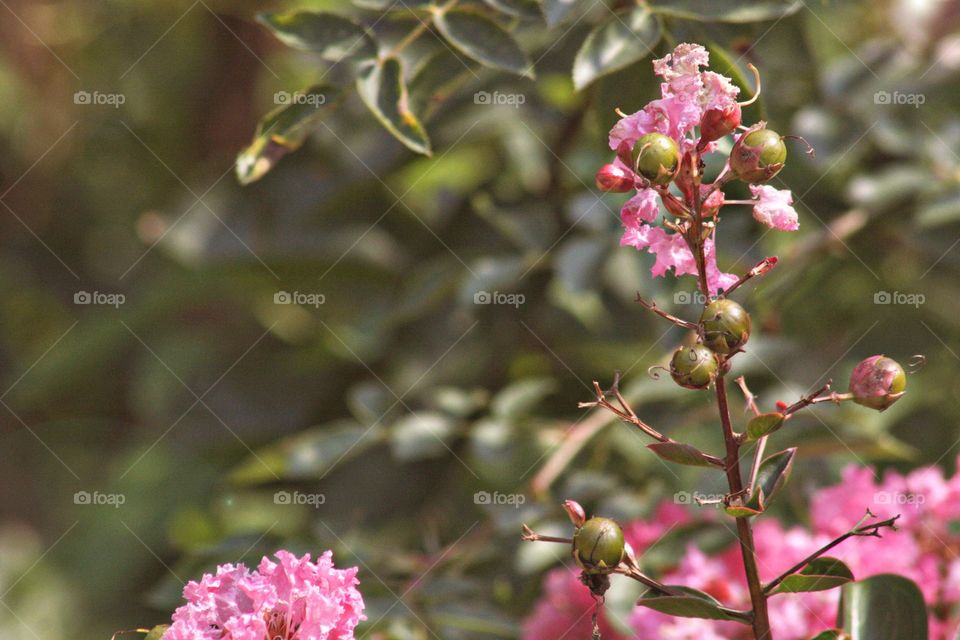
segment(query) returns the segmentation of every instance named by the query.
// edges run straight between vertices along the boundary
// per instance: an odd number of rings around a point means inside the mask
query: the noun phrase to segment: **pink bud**
[[[574,526],[580,528],[586,520],[586,515],[582,506],[578,503],[572,500],[567,500],[563,503],[563,507]]]
[[[750,274],[754,276],[764,275],[775,267],[778,262],[778,258],[775,255],[764,259],[751,269]]]
[[[600,191],[609,192],[627,192],[634,188],[634,180],[632,175],[626,170],[614,164],[605,164],[597,172],[595,178],[596,186]]]
[[[782,411],[787,410],[788,406],[784,401],[780,400],[779,399],[776,403],[776,408],[777,406],[778,411]]]
[[[701,139],[699,144],[701,148],[710,142],[714,141],[735,131],[741,125],[741,109],[739,104],[735,103],[722,109],[716,108],[707,110],[704,114],[700,123]]]

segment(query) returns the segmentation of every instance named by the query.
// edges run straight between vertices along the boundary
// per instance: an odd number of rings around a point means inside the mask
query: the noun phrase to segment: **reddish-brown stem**
[[[748,518],[736,518],[738,540],[740,544],[752,607],[752,617],[751,622],[756,640],[772,640],[773,636],[770,625],[766,597],[759,574],[751,524]],[[728,483],[732,495],[742,494],[743,490],[739,459],[739,451],[740,445],[733,430],[728,407],[725,378],[722,373],[715,382],[717,401],[727,453],[725,464]]]
[[[661,309],[655,302],[644,299],[638,292],[635,300],[647,309],[669,321],[676,325],[685,329],[696,331],[700,327],[696,324],[679,318]]]

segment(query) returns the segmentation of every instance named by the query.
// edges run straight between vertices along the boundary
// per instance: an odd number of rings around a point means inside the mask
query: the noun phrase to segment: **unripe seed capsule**
[[[715,380],[719,367],[719,363],[715,354],[712,350],[703,344],[698,344],[679,348],[672,357],[670,369],[671,375],[675,382],[681,386],[692,389],[706,389]]]
[[[638,173],[655,184],[666,185],[671,181],[677,169],[680,159],[679,148],[675,140],[663,134],[657,133],[648,133],[643,136],[635,143],[632,153],[633,165]]]
[[[729,160],[730,167],[736,176],[745,182],[754,183],[764,182],[772,178],[781,170],[786,159],[787,153],[786,147],[780,135],[774,131],[766,128],[758,128],[745,134],[738,139],[733,148]]]
[[[883,411],[899,399],[906,390],[906,376],[902,367],[894,360],[882,355],[876,355],[863,360],[855,367],[851,376],[849,390],[855,402],[864,406]]]
[[[704,342],[713,351],[724,355],[728,355],[741,348],[749,339],[752,325],[750,316],[740,304],[728,299],[722,298],[712,302],[704,308],[701,318],[701,324]]]
[[[623,557],[624,551],[624,538],[622,530],[616,522],[608,518],[594,517],[586,521],[575,533],[573,545],[574,557],[580,567],[587,573],[609,573],[619,565]]]

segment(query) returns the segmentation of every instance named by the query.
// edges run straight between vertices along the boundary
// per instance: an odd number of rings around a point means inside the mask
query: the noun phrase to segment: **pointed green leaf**
[[[762,461],[757,475],[756,484],[753,489],[753,494],[746,506],[750,508],[762,511],[767,507],[789,478],[797,448],[791,448],[774,454]]]
[[[890,574],[880,574],[861,581],[849,583],[843,587],[841,601],[841,616],[844,630],[851,635],[851,640],[928,640],[928,626],[926,606],[921,592],[915,583],[901,576]]]
[[[542,18],[543,16],[539,3],[535,0],[483,0],[490,6],[506,14],[523,18]]]
[[[169,629],[170,625],[165,624],[156,626],[150,630],[144,638],[144,640],[161,640],[163,636],[166,632]]]
[[[775,411],[774,413],[767,413],[756,416],[750,420],[747,426],[747,435],[750,440],[757,440],[779,429],[784,423],[784,415]]]
[[[501,69],[523,76],[534,77],[532,64],[513,36],[487,17],[470,10],[455,9],[437,14],[434,20],[435,25],[442,35],[457,49],[465,55],[486,66]]]
[[[431,154],[429,137],[419,120],[410,110],[408,93],[402,74],[402,67],[398,58],[391,57],[379,61],[363,71],[357,80],[358,93],[365,104],[387,130],[411,150],[427,155]]]
[[[438,412],[425,411],[405,415],[391,427],[389,439],[392,451],[397,460],[409,461],[440,457],[450,453],[452,441],[458,434],[456,422],[450,417]]]
[[[812,640],[848,640],[848,636],[845,635],[842,630],[835,629],[831,630],[825,631],[812,638]]]
[[[332,103],[337,94],[337,89],[324,85],[318,85],[301,92],[290,93],[282,92],[275,93],[275,101],[283,105],[265,116],[258,125],[254,138],[250,145],[239,153],[236,162],[236,173],[240,183],[246,185],[259,180],[274,167],[281,158],[294,151],[302,145],[309,132],[309,126],[323,111],[323,107]]]
[[[647,6],[639,6],[620,10],[607,18],[591,31],[576,55],[573,67],[573,78],[576,89],[580,90],[599,77],[626,67],[648,56],[662,37],[662,26],[659,18],[651,13]]]
[[[262,13],[257,16],[258,21],[270,28],[277,38],[290,47],[316,53],[331,61],[339,61],[347,57],[362,58],[372,58],[376,56],[377,50],[376,44],[370,35],[363,27],[344,17],[333,13],[306,11],[294,11],[286,13]]]
[[[672,616],[722,620],[732,620],[744,622],[743,613],[723,607],[720,602],[708,594],[692,588],[680,586],[669,586],[670,590],[684,595],[667,595],[657,592],[648,592],[637,601],[637,605],[649,608]]]
[[[576,0],[543,0],[542,5],[542,10],[548,26],[553,27],[566,19],[572,12],[576,5]]]
[[[764,512],[763,511],[762,505],[757,508],[752,508],[741,505],[732,505],[724,507],[724,509],[727,514],[735,518],[747,517],[751,517],[759,515]]]
[[[825,556],[816,559],[811,562],[798,573],[793,574],[784,579],[771,593],[786,593],[809,592],[826,590],[838,587],[854,580],[853,573],[846,564],[835,558]]]
[[[709,22],[746,23],[778,19],[796,12],[803,6],[802,0],[754,0],[746,2],[742,0],[669,0],[655,5],[655,11],[663,15],[690,20]]]
[[[678,442],[665,442],[663,443],[656,443],[647,445],[647,447],[662,459],[679,464],[694,466],[701,466],[706,467],[713,466],[702,452],[690,445]]]

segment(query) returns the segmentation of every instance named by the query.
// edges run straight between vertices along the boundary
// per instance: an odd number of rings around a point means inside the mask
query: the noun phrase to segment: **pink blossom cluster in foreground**
[[[736,101],[739,90],[728,77],[701,69],[709,64],[709,53],[700,45],[683,43],[670,54],[653,62],[654,72],[662,78],[660,98],[652,101],[635,113],[622,117],[611,130],[609,136],[609,147],[616,151],[624,144],[632,148],[640,137],[649,133],[660,133],[675,139],[682,154],[696,149],[699,141],[698,129],[708,111],[714,113],[740,109]],[[621,209],[621,217],[625,230],[620,243],[654,254],[656,259],[651,271],[654,276],[663,276],[672,268],[675,275],[697,275],[694,256],[681,235],[656,224],[661,211],[661,198],[656,189],[634,174],[631,168],[622,162],[618,154],[612,163],[623,175],[632,178],[636,192]],[[790,190],[780,190],[768,185],[751,185],[753,215],[756,220],[774,229],[791,231],[799,228],[798,217]],[[708,283],[713,292],[730,286],[738,279],[735,275],[721,272],[717,265],[714,236],[705,241]],[[723,192],[717,188],[703,204],[704,212],[717,212],[724,204]],[[701,145],[700,156],[716,151],[717,141]],[[711,185],[704,184],[700,187],[704,195],[711,191]]]
[[[300,558],[282,549],[275,554],[276,562],[264,556],[257,570],[252,571],[243,565],[226,564],[219,566],[215,575],[205,574],[199,582],[190,581],[184,589],[185,605],[178,608],[173,616],[173,622],[163,640],[353,640],[355,626],[363,619],[364,602],[357,588],[356,568],[336,569],[332,561],[332,553],[327,551],[313,563],[308,554]]]
[[[921,468],[905,476],[891,472],[879,480],[870,468],[851,466],[844,470],[840,484],[817,491],[811,501],[811,519],[815,533],[801,526],[786,528],[771,518],[759,518],[754,529],[761,579],[769,581],[821,546],[850,529],[867,507],[881,519],[901,514],[897,531],[885,531],[882,538],[862,537],[849,539],[829,554],[845,561],[858,579],[881,573],[897,573],[917,582],[929,607],[930,640],[954,640],[960,625],[960,473],[947,480],[938,467]],[[590,637],[593,601],[574,568],[557,568],[546,575],[543,595],[523,627],[523,640],[578,640]],[[750,609],[739,548],[734,544],[711,556],[691,544],[675,566],[660,578],[667,584],[682,584],[699,589],[736,608]],[[637,606],[623,625],[633,631],[628,636],[615,628],[605,608],[601,624],[604,640],[625,640],[630,637],[670,640],[739,640],[750,637],[750,628],[737,623],[673,617]],[[839,589],[816,593],[775,595],[769,600],[771,621],[777,637],[783,640],[805,640],[835,625]],[[689,508],[666,502],[648,520],[625,524],[624,535],[639,555],[677,525],[695,522]]]

